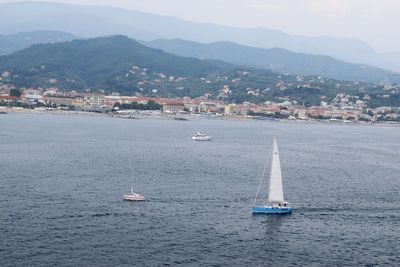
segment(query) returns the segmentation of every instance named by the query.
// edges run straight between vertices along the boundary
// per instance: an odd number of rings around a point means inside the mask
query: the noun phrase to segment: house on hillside
[[[0,103],[7,103],[5,104],[13,103],[17,102],[20,98],[15,96],[1,95],[0,96]]]

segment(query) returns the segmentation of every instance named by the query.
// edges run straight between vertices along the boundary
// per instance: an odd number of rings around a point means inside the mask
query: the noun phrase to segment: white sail
[[[268,204],[280,203],[284,202],[283,190],[282,181],[282,177],[280,163],[279,154],[275,138],[274,137],[273,144],[273,148],[270,173],[269,184]]]

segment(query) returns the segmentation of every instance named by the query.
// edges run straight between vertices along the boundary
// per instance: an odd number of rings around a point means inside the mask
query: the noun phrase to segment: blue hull
[[[292,213],[292,210],[294,210],[290,207],[281,208],[265,207],[261,206],[257,206],[252,208],[252,213],[255,214],[287,214]]]

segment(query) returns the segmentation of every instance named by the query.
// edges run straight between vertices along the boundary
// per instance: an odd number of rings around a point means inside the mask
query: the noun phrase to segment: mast
[[[132,168],[132,177],[131,190],[131,194],[135,193],[133,191],[134,175],[134,171]]]
[[[278,149],[275,137],[273,139],[273,149],[272,153],[270,171],[268,197],[268,203],[269,205],[277,203],[281,203],[284,202],[283,190],[282,179],[281,169]]]

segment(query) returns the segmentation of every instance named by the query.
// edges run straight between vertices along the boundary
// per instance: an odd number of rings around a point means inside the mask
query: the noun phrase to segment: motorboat
[[[199,141],[209,141],[213,138],[212,137],[206,134],[200,133],[201,132],[197,132],[193,134],[192,139],[192,140]]]

